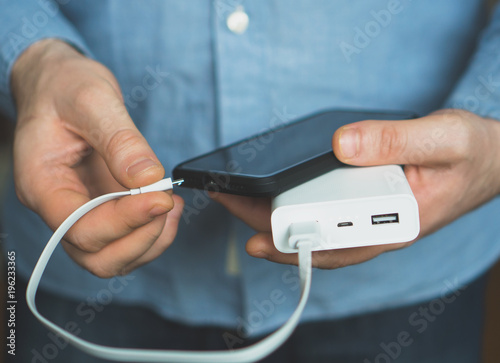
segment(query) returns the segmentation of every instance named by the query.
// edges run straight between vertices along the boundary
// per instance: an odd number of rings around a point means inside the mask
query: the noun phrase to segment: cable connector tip
[[[184,179],[181,178],[181,179],[174,180],[172,183],[172,185],[175,185],[180,186],[183,182],[184,184]]]
[[[143,187],[131,189],[130,191],[132,196],[133,195],[134,195],[146,193],[158,191],[165,191],[173,189],[173,185],[179,185],[183,183],[184,181],[183,179],[179,179],[174,181],[171,180],[171,178],[166,178],[157,182]]]

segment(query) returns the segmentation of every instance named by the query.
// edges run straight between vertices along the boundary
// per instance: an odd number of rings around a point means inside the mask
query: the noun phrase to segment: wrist
[[[493,177],[496,182],[495,184],[496,196],[500,195],[500,156],[499,158],[500,152],[500,121],[494,119],[491,124],[491,134],[492,140],[491,145],[496,150],[492,153],[494,169]]]
[[[71,46],[63,41],[53,38],[48,38],[36,42],[29,46],[17,59],[13,66],[11,74],[11,91],[18,107],[26,94],[35,90],[36,81],[40,75],[42,75],[46,67],[57,67],[57,65],[62,59],[80,57],[83,56]]]

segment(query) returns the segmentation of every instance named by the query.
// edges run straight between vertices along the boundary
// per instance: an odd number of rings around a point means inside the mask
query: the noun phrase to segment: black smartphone
[[[343,125],[358,121],[370,119],[387,120],[398,120],[416,118],[416,114],[404,111],[365,111],[343,110],[328,110],[313,114],[215,150],[184,162],[176,166],[173,171],[173,179],[184,179],[183,187],[193,188],[256,197],[273,197],[289,189],[343,165],[334,155],[331,142],[334,132]]]

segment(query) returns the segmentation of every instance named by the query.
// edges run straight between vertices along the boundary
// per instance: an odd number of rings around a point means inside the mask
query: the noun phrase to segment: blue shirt
[[[446,106],[465,108],[484,116],[500,118],[499,82],[500,12],[496,12],[488,24],[481,0],[308,1],[304,0],[167,1],[59,0],[59,7],[53,1],[1,0],[0,5],[0,110],[14,119],[15,115],[9,84],[10,69],[21,52],[36,40],[53,36],[64,40],[107,66],[117,76],[130,114],[168,171],[181,161],[283,122],[326,108],[405,109],[424,114]],[[43,288],[82,302],[78,313],[85,317],[111,302],[149,306],[163,316],[183,323],[236,328],[241,336],[265,333],[283,323],[298,302],[298,277],[296,268],[249,257],[243,247],[253,232],[200,191],[176,189],[187,203],[176,241],[160,258],[125,277],[102,281],[80,268],[58,247],[42,279]],[[335,270],[314,270],[311,297],[303,317],[307,321],[332,319],[409,304],[445,295],[483,273],[497,258],[500,252],[499,197],[405,249],[385,254],[363,264]],[[51,233],[38,216],[21,206],[11,188],[4,206],[3,225],[8,236],[4,248],[16,251],[18,273],[26,280]],[[240,35],[228,30],[227,19],[240,3],[249,17],[249,27]]]

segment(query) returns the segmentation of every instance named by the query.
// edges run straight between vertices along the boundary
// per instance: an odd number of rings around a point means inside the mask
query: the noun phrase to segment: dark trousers
[[[427,302],[415,305],[337,320],[302,323],[283,347],[261,362],[291,362],[390,363],[394,362],[409,363],[469,363],[480,362],[486,278],[483,276],[464,288]],[[165,320],[146,308],[110,304],[93,314],[77,314],[79,302],[68,300],[40,290],[37,296],[37,305],[42,313],[61,326],[73,321],[80,330],[78,335],[88,340],[104,345],[143,348],[195,350],[228,349],[228,340],[236,348],[253,343],[259,339],[241,341],[229,338],[237,336],[236,332],[216,327],[192,327]],[[7,355],[7,362],[38,363],[88,363],[105,361],[87,355],[74,348],[50,332],[37,321],[28,309],[24,301],[19,298],[16,315],[16,356]],[[18,280],[18,292],[27,287]]]

